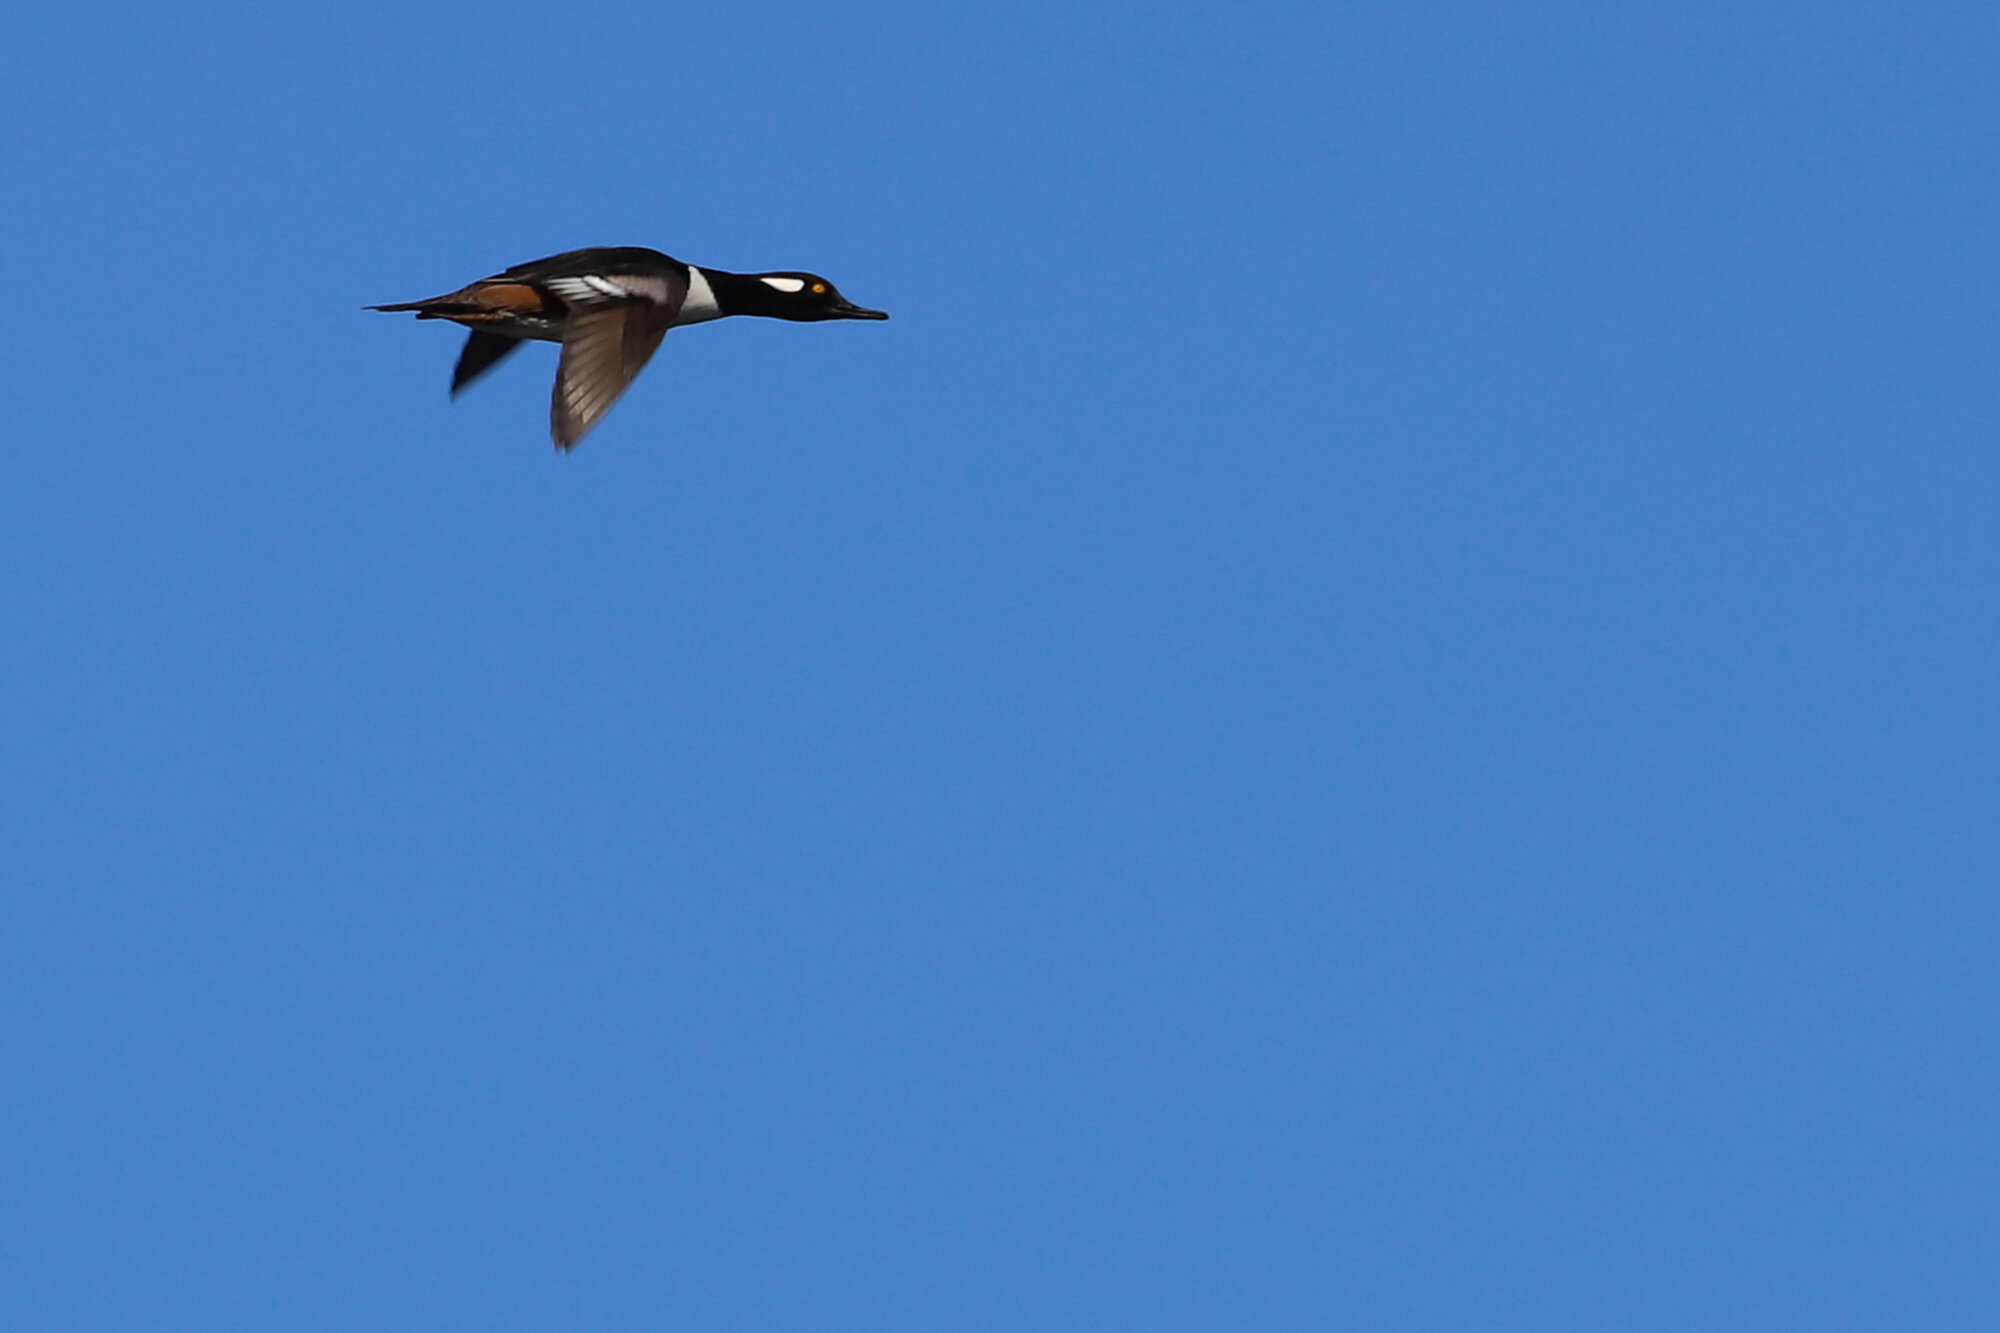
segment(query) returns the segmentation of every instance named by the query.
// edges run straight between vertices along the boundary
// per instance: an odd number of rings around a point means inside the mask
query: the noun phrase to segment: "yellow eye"
[[[824,294],[827,290],[827,285],[822,282],[815,282],[812,286],[812,291],[816,294]]]

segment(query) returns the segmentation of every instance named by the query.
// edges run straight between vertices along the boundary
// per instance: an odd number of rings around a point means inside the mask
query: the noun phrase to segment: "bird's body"
[[[414,312],[419,319],[448,319],[472,330],[455,369],[451,390],[454,397],[525,341],[554,341],[563,345],[551,406],[551,434],[559,449],[570,449],[600,420],[644,366],[669,328],[735,315],[753,315],[799,321],[888,318],[886,314],[852,305],[823,278],[804,272],[741,274],[689,265],[654,250],[638,247],[602,247],[568,252],[516,266],[445,295],[417,302],[369,307],[377,310]]]

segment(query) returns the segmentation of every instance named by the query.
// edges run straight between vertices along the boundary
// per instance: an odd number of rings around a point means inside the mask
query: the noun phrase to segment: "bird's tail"
[[[387,312],[415,312],[419,319],[449,318],[453,315],[483,313],[484,307],[450,297],[440,297],[415,302],[378,305],[364,307],[369,310]]]

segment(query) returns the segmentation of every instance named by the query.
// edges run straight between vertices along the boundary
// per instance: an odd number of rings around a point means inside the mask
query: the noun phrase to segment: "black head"
[[[771,272],[732,276],[724,304],[729,313],[753,315],[799,321],[817,321],[841,319],[887,320],[888,314],[851,304],[826,278],[806,272]]]

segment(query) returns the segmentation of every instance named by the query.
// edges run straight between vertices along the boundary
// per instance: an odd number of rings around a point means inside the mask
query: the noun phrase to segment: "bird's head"
[[[746,312],[795,321],[816,321],[840,319],[887,320],[885,312],[860,307],[849,301],[824,277],[806,272],[772,272],[746,275],[745,295],[753,298],[756,309]]]

